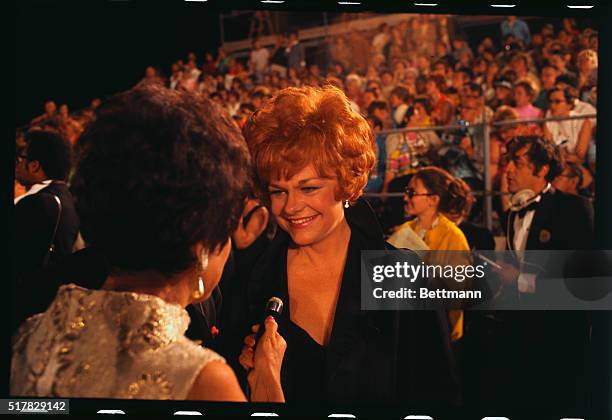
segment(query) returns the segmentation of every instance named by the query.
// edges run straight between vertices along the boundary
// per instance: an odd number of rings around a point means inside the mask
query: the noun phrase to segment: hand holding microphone
[[[257,331],[255,331],[255,346],[263,335],[265,330],[262,326],[264,325],[268,317],[272,317],[276,321],[277,317],[281,315],[283,308],[283,303],[281,299],[277,297],[271,297],[267,302],[266,306],[262,320],[258,326]]]
[[[270,324],[270,328],[274,328],[274,332],[276,332],[277,325],[275,319],[282,313],[283,305],[282,300],[276,297],[271,297],[268,301],[261,322],[252,326],[251,330],[253,334],[246,336],[244,340],[244,346],[239,359],[241,365],[247,370],[253,369],[255,367],[254,362],[255,347],[268,329],[264,327],[269,318],[271,318],[274,324]]]
[[[243,349],[239,358],[240,364],[249,372],[247,377],[252,401],[270,401],[279,399],[279,391],[282,397],[282,390],[280,386],[280,372],[287,342],[277,333],[278,325],[275,319],[282,311],[283,302],[278,298],[274,297],[268,301],[262,322],[252,326],[252,334],[245,337]]]

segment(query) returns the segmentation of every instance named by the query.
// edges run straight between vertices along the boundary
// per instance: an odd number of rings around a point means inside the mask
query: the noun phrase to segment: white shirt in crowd
[[[553,121],[546,122],[546,127],[552,134],[553,141],[556,145],[567,149],[569,153],[574,153],[576,148],[580,131],[584,122],[584,119],[573,119],[575,120]],[[597,114],[597,109],[588,103],[576,99],[573,109],[569,112],[569,116],[575,116]],[[592,126],[595,127],[596,123],[596,118],[590,118]],[[546,114],[546,117],[551,117],[550,109]]]
[[[565,149],[570,153],[575,153],[577,143],[580,131],[584,121],[580,119],[572,119],[574,120],[552,121],[546,122],[546,127],[551,133],[553,142],[558,146]],[[571,110],[568,116],[573,116],[577,115],[576,110]],[[553,115],[547,110],[546,116],[547,118]]]
[[[180,72],[176,74],[172,74],[170,78],[170,83],[169,85],[170,89],[177,89],[180,82],[183,76],[182,72]]]
[[[575,115],[584,115],[597,114],[597,110],[594,106],[587,102],[576,99],[574,105],[573,112],[574,110]],[[596,125],[596,118],[590,118],[593,127],[597,126]]]
[[[199,69],[195,68],[193,68],[193,69],[187,72],[187,75],[186,73],[187,78],[197,80],[201,74],[201,72]]]
[[[383,50],[389,39],[389,37],[386,33],[382,32],[376,35],[373,39],[372,44],[373,51],[374,53],[379,54],[383,52]]]
[[[252,66],[252,70],[255,72],[260,73],[264,72],[267,68],[270,55],[269,51],[265,48],[259,48],[261,49],[251,51],[250,57],[250,61]]]
[[[233,117],[237,114],[240,108],[240,102],[238,102],[233,105],[228,103],[226,107],[230,116]]]

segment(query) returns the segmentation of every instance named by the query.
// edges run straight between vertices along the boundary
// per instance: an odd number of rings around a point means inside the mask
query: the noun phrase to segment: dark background
[[[215,49],[219,44],[219,22],[218,13],[209,11],[197,4],[184,7],[163,8],[158,6],[146,7],[120,2],[80,6],[44,2],[40,4],[19,4],[16,22],[16,83],[17,87],[16,122],[20,126],[42,113],[44,100],[53,99],[59,105],[66,102],[72,110],[87,106],[92,98],[105,96],[129,88],[142,78],[147,65],[161,66],[166,72],[172,62],[193,51],[201,58],[207,48]]]
[[[163,3],[120,1],[92,2],[38,1],[18,2],[16,18],[16,127],[26,124],[33,118],[41,114],[45,100],[52,99],[59,105],[66,102],[72,111],[88,106],[92,98],[102,98],[131,87],[143,77],[145,67],[150,65],[160,68],[167,76],[171,63],[193,51],[201,61],[206,50],[215,53],[221,42],[219,16],[221,10],[211,2],[200,3],[168,2]],[[295,30],[310,25],[322,25],[325,20],[331,24],[341,18],[336,11],[324,12],[320,10],[303,10],[285,15],[277,24],[282,31]],[[470,22],[475,16],[459,16],[456,21],[461,28],[458,33],[474,43],[473,49],[484,36],[491,36],[499,43],[499,23]],[[225,32],[240,39],[247,38],[251,15],[244,14],[231,20],[225,20]],[[552,17],[528,19],[532,32],[538,31],[543,23],[552,22],[559,29],[561,17]],[[583,16],[578,19],[580,25],[597,26],[589,17]],[[497,13],[500,9],[492,9],[490,15]],[[224,0],[228,4],[233,4],[233,0]],[[260,2],[253,0],[251,6]]]

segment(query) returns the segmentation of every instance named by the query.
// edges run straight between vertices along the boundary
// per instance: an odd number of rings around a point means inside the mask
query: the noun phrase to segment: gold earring
[[[197,289],[193,291],[192,296],[195,300],[199,300],[200,299],[204,296],[205,290],[203,279],[201,275],[198,275],[198,287]]]
[[[197,282],[197,289],[192,292],[192,297],[197,300],[202,298],[205,293],[205,287],[204,283],[203,276],[208,264],[208,254],[204,249],[201,254],[201,259],[197,263],[197,267],[196,271],[198,272],[197,277],[198,281]]]
[[[344,206],[345,208],[349,208],[349,201],[347,200],[345,200]]]

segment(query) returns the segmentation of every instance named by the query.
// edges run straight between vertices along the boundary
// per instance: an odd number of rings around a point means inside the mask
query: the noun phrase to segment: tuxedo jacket
[[[394,249],[383,240],[382,232],[369,205],[361,199],[356,205],[346,210],[345,214],[351,230],[351,238],[330,339],[325,351],[325,374],[314,392],[326,402],[385,402],[458,404],[458,384],[450,345],[448,325],[443,311],[361,311],[360,251]],[[241,343],[251,325],[260,322],[267,300],[272,296],[279,296],[286,304],[278,321],[280,335],[286,330],[290,314],[287,307],[289,300],[286,281],[286,257],[291,238],[280,230],[262,254],[253,268],[245,289],[247,313],[245,325],[237,331],[236,343]],[[291,375],[286,365],[293,343],[288,340],[281,378],[287,402],[312,401],[312,394],[301,383],[306,379]]]
[[[580,250],[592,248],[594,236],[593,229],[594,214],[592,205],[588,199],[575,195],[565,193],[552,188],[547,193],[543,194],[540,202],[536,209],[528,235],[525,250]],[[508,220],[508,237],[510,248],[514,248],[514,223],[517,213],[510,213]]]
[[[54,251],[50,254],[49,263],[52,263],[72,253],[73,246],[79,232],[79,219],[76,212],[72,195],[64,182],[54,181],[45,188],[34,194],[22,198],[14,207],[15,233],[14,251],[15,259],[15,272],[18,278],[26,274],[42,268],[44,260],[48,253],[49,246],[53,238],[53,233],[59,212],[59,208],[53,196],[57,196],[61,203],[61,214],[57,231],[54,242]]]
[[[507,341],[503,351],[510,371],[507,383],[513,388],[522,390],[522,397],[516,400],[517,405],[534,406],[545,406],[552,403],[554,407],[584,408],[588,397],[590,337],[590,314],[585,311],[559,310],[550,311],[540,310],[536,311],[512,311],[508,314]],[[579,250],[574,255],[580,258],[581,250],[587,250],[593,247],[593,209],[591,203],[585,198],[552,189],[543,195],[537,207],[527,237],[525,251],[542,250]],[[554,299],[554,290],[546,277],[559,279],[566,276],[558,259],[549,258],[536,275],[536,293],[548,299]],[[510,213],[508,221],[509,226],[508,239],[513,248],[515,213]],[[522,299],[530,299],[529,294],[519,294],[516,288],[513,292]],[[556,283],[553,287],[565,287]]]

